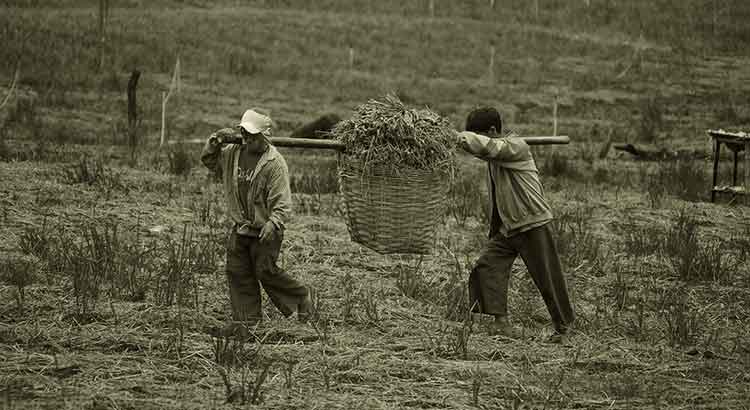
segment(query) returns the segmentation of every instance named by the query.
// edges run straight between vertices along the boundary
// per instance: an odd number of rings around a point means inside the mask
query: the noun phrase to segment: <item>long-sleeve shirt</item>
[[[539,174],[528,144],[522,139],[512,134],[503,138],[492,138],[466,131],[459,134],[461,147],[474,156],[488,162],[488,190],[493,217],[490,224],[490,237],[499,232],[507,237],[544,225],[552,220],[553,216],[545,197]]]
[[[227,211],[229,216],[236,224],[245,225],[251,230],[259,231],[267,221],[271,221],[279,230],[283,230],[291,212],[291,194],[288,167],[283,157],[274,146],[269,145],[267,149],[261,156],[254,169],[250,175],[238,175],[238,168],[241,149],[241,145],[233,144],[227,144],[222,146],[213,145],[208,140],[201,154],[201,161],[208,168],[221,174],[227,203]],[[246,178],[249,184],[245,201],[240,200],[238,185],[238,177]],[[242,201],[248,205],[243,207]]]

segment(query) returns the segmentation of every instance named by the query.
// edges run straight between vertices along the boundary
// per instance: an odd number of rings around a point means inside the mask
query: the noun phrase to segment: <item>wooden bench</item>
[[[729,132],[722,130],[707,130],[708,134],[712,139],[714,147],[713,154],[714,158],[713,167],[713,183],[711,191],[711,202],[714,202],[717,193],[726,193],[734,195],[747,195],[750,191],[750,135],[743,132],[735,133]],[[733,169],[732,185],[717,185],[721,147],[722,144],[726,145],[733,153],[734,164]],[[742,185],[738,185],[738,152],[745,151],[744,179]]]

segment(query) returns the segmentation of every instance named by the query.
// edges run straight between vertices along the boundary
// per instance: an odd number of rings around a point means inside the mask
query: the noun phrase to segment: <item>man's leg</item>
[[[232,308],[233,320],[243,322],[258,322],[261,318],[261,300],[260,287],[255,272],[251,257],[250,246],[250,239],[239,235],[233,230],[228,241],[227,251],[226,272],[228,281],[230,298]]]
[[[494,330],[505,335],[512,336],[512,329],[507,321],[507,302],[509,279],[512,265],[517,255],[516,251],[504,237],[498,234],[493,237],[486,246],[471,272],[469,279],[469,302],[474,313],[483,313],[495,316]]]
[[[569,299],[566,283],[557,251],[549,224],[518,234],[520,240],[519,251],[533,280],[540,292],[549,311],[554,328],[557,333],[564,333],[575,320],[575,315]]]
[[[284,316],[289,316],[300,308],[300,306],[309,301],[308,298],[309,292],[307,287],[278,267],[276,263],[278,258],[283,237],[278,233],[275,238],[265,243],[261,243],[259,239],[253,237],[251,245],[251,254],[256,275],[272,302]]]

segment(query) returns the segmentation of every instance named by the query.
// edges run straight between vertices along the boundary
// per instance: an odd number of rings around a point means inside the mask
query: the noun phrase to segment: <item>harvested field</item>
[[[98,71],[97,2],[11,1],[1,14],[0,85],[10,84],[20,61],[19,93],[0,112],[0,409],[219,409],[240,408],[329,409],[477,408],[492,409],[749,409],[750,401],[750,209],[744,196],[723,195],[716,204],[708,203],[711,168],[707,129],[748,130],[750,113],[740,97],[750,91],[745,5],[728,2],[712,13],[710,1],[691,0],[672,5],[643,1],[542,2],[537,16],[531,2],[498,1],[490,12],[486,1],[436,2],[432,17],[427,2],[303,1],[268,2],[130,1],[111,5],[106,70]],[[466,281],[488,233],[484,164],[460,155],[433,254],[424,256],[380,255],[349,240],[334,154],[282,148],[290,169],[294,208],[278,263],[291,273],[317,288],[319,295],[311,324],[284,318],[264,299],[264,319],[246,343],[217,335],[230,316],[224,269],[227,217],[221,184],[199,164],[197,144],[158,148],[162,93],[169,88],[176,56],[181,55],[182,87],[167,113],[170,140],[204,138],[215,129],[233,124],[248,104],[270,109],[281,137],[325,112],[345,118],[360,104],[393,91],[409,107],[430,107],[459,130],[472,107],[489,104],[500,108],[509,127],[523,135],[551,135],[553,103],[558,95],[558,133],[571,136],[571,145],[532,148],[556,218],[552,223],[578,317],[575,334],[565,346],[544,343],[551,330],[547,311],[521,260],[515,262],[510,287],[511,320],[523,332],[520,341],[488,336],[489,317],[466,315]],[[142,70],[138,91],[139,141],[133,146],[128,137],[126,86],[132,68]],[[616,141],[671,153],[666,160],[641,161],[609,148]],[[722,159],[720,185],[732,178],[729,157]],[[489,46],[495,46],[494,71],[489,75]],[[641,19],[643,38],[632,28]]]

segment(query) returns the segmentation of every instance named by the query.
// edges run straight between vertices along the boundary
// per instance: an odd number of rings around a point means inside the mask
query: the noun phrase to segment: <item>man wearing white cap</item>
[[[299,319],[306,320],[312,306],[309,289],[300,282],[279,268],[276,263],[283,238],[285,223],[291,210],[291,195],[287,165],[283,157],[268,140],[272,129],[272,120],[267,116],[252,109],[246,111],[236,128],[226,128],[213,133],[209,138],[201,154],[201,159],[205,166],[222,176],[227,204],[227,213],[234,222],[227,245],[226,269],[234,321],[247,325],[257,323],[261,318],[261,283],[272,302],[285,317],[297,311]],[[237,130],[242,138],[237,138]]]

